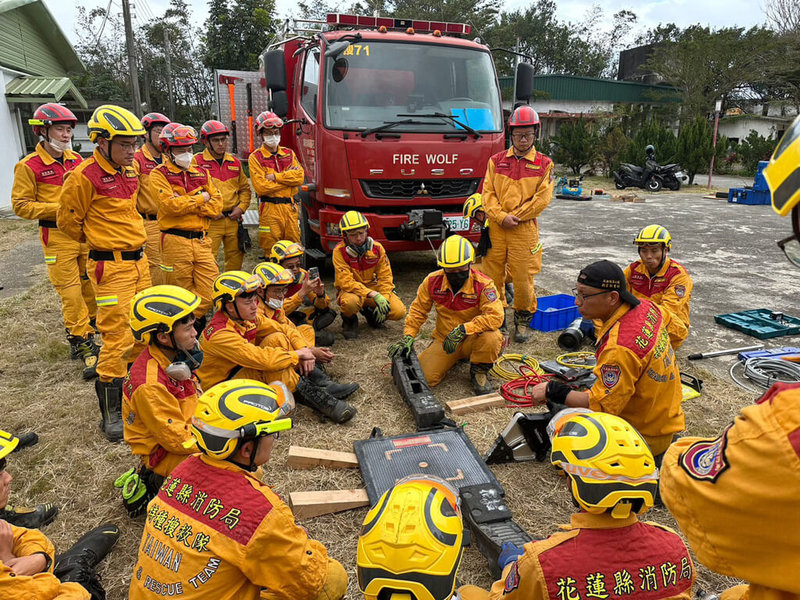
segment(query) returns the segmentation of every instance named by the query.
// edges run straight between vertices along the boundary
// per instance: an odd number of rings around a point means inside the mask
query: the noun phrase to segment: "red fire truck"
[[[361,210],[371,224],[371,235],[390,251],[417,250],[436,245],[451,232],[467,232],[470,224],[460,213],[465,198],[480,190],[489,156],[505,148],[504,117],[500,89],[491,53],[479,40],[467,40],[471,26],[464,24],[336,14],[328,14],[326,22],[295,21],[322,25],[318,30],[284,30],[281,39],[267,48],[261,58],[270,108],[291,123],[283,128],[282,143],[294,149],[304,168],[307,182],[301,193],[301,228],[304,245],[319,259],[330,253],[340,239],[338,223],[344,211]],[[532,66],[521,63],[515,81],[515,100],[527,102],[533,89]]]

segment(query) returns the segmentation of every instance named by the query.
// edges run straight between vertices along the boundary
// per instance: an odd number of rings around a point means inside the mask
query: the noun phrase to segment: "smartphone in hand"
[[[310,267],[308,271],[309,280],[311,281],[319,278],[319,268],[317,267]]]

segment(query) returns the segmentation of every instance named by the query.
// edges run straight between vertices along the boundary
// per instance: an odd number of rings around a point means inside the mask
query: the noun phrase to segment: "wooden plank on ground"
[[[336,490],[293,492],[289,493],[289,503],[296,518],[303,519],[363,507],[369,506],[369,499],[365,489],[351,489],[349,490]]]
[[[344,452],[325,450],[291,445],[289,448],[287,460],[287,466],[298,469],[310,469],[318,466],[322,466],[330,468],[358,468],[359,464],[356,455],[350,452]]]
[[[446,403],[446,407],[452,414],[459,415],[486,410],[497,407],[502,407],[506,405],[506,401],[501,397],[499,393],[492,393],[483,395],[470,397],[452,401]]]

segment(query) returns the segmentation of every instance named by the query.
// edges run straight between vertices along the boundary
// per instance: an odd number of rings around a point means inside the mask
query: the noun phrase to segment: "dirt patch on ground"
[[[727,359],[690,364],[685,358],[688,353],[721,346],[744,345],[754,340],[715,326],[711,314],[764,304],[779,310],[795,297],[778,282],[795,282],[772,249],[782,223],[764,207],[727,207],[722,200],[702,206],[696,198],[669,194],[638,206],[595,201],[583,203],[554,200],[541,222],[545,247],[544,270],[539,279],[539,294],[569,292],[581,265],[607,256],[622,264],[635,258],[631,244],[636,229],[650,222],[665,222],[676,239],[675,256],[687,264],[697,283],[693,304],[693,334],[678,354],[683,368],[705,380],[704,396],[685,405],[689,433],[715,436],[752,397],[732,385],[726,374]],[[69,360],[57,298],[40,264],[32,288],[0,301],[0,399],[1,427],[15,431],[35,429],[42,438],[38,446],[11,457],[9,470],[14,476],[12,502],[27,504],[50,501],[60,505],[62,514],[44,532],[63,550],[86,530],[109,520],[122,529],[120,542],[100,570],[110,598],[125,598],[144,522],[128,520],[113,484],[115,477],[135,464],[126,446],[107,444],[98,428],[99,415],[93,385],[82,381],[78,363]],[[284,465],[289,444],[350,451],[354,441],[367,438],[375,425],[387,436],[415,431],[413,418],[392,384],[386,347],[402,335],[402,323],[389,323],[384,330],[369,330],[362,322],[361,337],[353,342],[342,340],[339,321],[331,326],[338,339],[332,350],[338,355],[330,374],[343,381],[359,381],[362,389],[351,399],[360,412],[354,421],[343,426],[321,423],[304,406],[298,409],[295,429],[280,438],[264,478],[285,499],[291,491],[359,488],[364,485],[359,471],[291,470]],[[574,511],[562,480],[546,462],[493,467],[517,521],[534,537],[546,537]],[[355,545],[366,508],[302,522],[312,536],[324,542],[332,556],[343,562],[351,578],[348,598],[360,598],[355,581]],[[424,275],[435,268],[432,253],[405,253],[392,256],[399,295],[408,305]],[[514,411],[503,408],[459,418],[480,454],[485,454]],[[441,402],[471,395],[467,364],[459,364],[435,392]],[[459,583],[492,584],[484,560],[475,548],[467,549],[459,574]],[[512,344],[508,350],[546,359],[557,355],[556,333],[537,333],[525,346]],[[10,228],[17,241],[0,247],[4,275],[13,249],[37,242],[34,227]],[[698,588],[718,591],[732,582],[699,567]],[[647,519],[675,527],[670,514],[662,508],[648,512]],[[424,349],[432,328],[430,321],[416,345]],[[256,254],[247,257],[245,268],[253,268]],[[750,234],[735,228],[748,227]]]

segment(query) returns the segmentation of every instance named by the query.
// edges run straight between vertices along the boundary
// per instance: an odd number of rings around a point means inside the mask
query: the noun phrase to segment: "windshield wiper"
[[[414,119],[406,119],[401,121],[385,121],[382,125],[367,129],[363,130],[360,137],[365,138],[372,133],[376,133],[390,129],[399,125],[406,124],[423,124],[423,122],[412,120]]]
[[[434,118],[441,118],[452,122],[453,123],[458,125],[470,134],[475,136],[475,139],[479,139],[483,136],[474,129],[458,120],[454,115],[448,115],[443,113],[435,112],[436,113],[420,114],[415,113],[411,114],[397,114],[396,117],[411,117]]]

